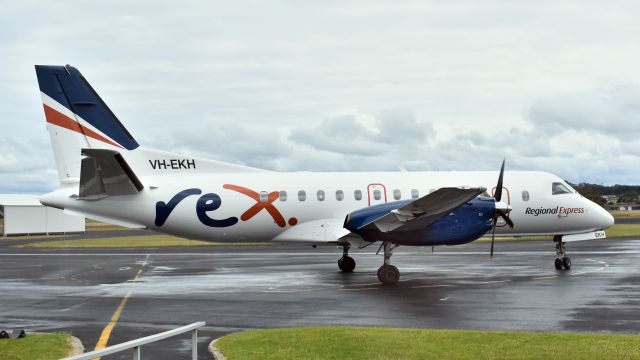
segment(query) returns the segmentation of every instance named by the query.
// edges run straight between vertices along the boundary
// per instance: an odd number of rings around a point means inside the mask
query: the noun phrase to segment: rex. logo
[[[248,221],[264,209],[270,214],[274,221],[279,227],[284,228],[286,225],[285,219],[273,203],[279,197],[279,193],[276,191],[269,193],[266,201],[260,201],[260,193],[241,186],[230,184],[224,184],[223,188],[237,192],[247,196],[257,202],[244,212],[239,218],[243,221]],[[222,199],[216,193],[208,193],[201,196],[196,203],[196,214],[201,223],[207,226],[214,227],[227,227],[235,225],[238,221],[238,217],[231,217],[224,219],[213,219],[207,213],[218,209],[222,203]],[[186,198],[193,195],[200,195],[203,190],[196,188],[190,188],[182,191],[173,196],[167,203],[159,200],[156,204],[156,212],[155,225],[159,227],[164,225],[164,224],[176,206]],[[292,226],[297,224],[297,219],[293,217],[287,222]]]

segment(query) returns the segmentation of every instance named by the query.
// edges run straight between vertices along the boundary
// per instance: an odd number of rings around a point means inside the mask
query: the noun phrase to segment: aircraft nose
[[[612,215],[606,210],[600,206],[594,203],[593,204],[594,208],[595,207],[594,211],[597,217],[597,224],[598,222],[600,228],[605,229],[610,227],[614,225],[615,221]]]

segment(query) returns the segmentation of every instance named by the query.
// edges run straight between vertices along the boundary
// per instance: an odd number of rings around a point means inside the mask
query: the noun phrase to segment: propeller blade
[[[495,238],[496,222],[495,217],[494,219],[494,223],[492,235],[491,244],[490,256],[492,259],[494,252],[494,242]]]
[[[513,229],[515,225],[514,224],[512,220],[504,213],[500,211],[498,211],[499,216],[506,222],[509,227]]]
[[[496,189],[494,195],[494,199],[498,202],[502,201],[501,200],[503,187],[503,180],[505,163],[505,159],[503,159],[497,185],[496,184]]]

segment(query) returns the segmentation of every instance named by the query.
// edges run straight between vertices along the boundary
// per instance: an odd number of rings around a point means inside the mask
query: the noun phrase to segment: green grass
[[[142,229],[129,228],[102,222],[90,219],[85,219],[85,228],[87,232],[102,231],[110,231],[131,230],[140,230]]]
[[[605,230],[607,237],[611,238],[618,237],[640,237],[640,224],[615,224],[615,225]],[[543,240],[552,240],[552,236],[534,236],[512,237],[504,236],[506,237],[496,237],[494,241],[520,241]],[[491,236],[489,235],[483,237],[475,242],[491,242]]]
[[[0,358],[4,360],[33,359],[58,359],[70,355],[72,349],[68,335],[63,333],[54,333],[50,334],[28,334],[25,338],[19,339],[0,339]]]
[[[640,236],[640,224],[617,224],[605,230],[607,237],[636,237]]]
[[[633,211],[610,211],[611,214],[616,218],[631,218],[640,217],[640,211],[635,210]]]
[[[526,241],[547,240],[552,240],[552,236],[523,236],[519,237],[509,236],[496,236],[495,240],[496,242],[505,241]],[[487,235],[489,236],[484,236],[474,242],[491,242],[491,235]]]
[[[227,335],[222,338],[215,344],[229,360],[252,359],[449,359],[621,359],[640,359],[640,336],[629,335],[552,333],[480,331],[350,327],[307,327],[264,330],[254,330]]]
[[[69,236],[71,235],[66,235],[61,234],[57,235],[12,235],[5,237],[0,237],[0,240],[14,240],[23,241],[28,240],[49,239],[58,238],[60,237]]]
[[[148,236],[116,237],[92,239],[65,240],[57,241],[37,242],[26,244],[16,245],[16,247],[23,248],[133,248],[156,247],[181,247],[204,246],[247,246],[270,245],[272,243],[226,243],[208,242],[193,240],[166,235],[150,235]]]

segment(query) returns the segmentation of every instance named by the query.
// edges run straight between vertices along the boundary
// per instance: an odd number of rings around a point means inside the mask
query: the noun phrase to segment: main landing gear
[[[554,264],[557,270],[564,270],[562,269],[569,270],[571,267],[571,260],[566,254],[565,244],[562,240],[562,236],[556,235],[553,240],[556,242],[556,251],[557,257]]]
[[[377,274],[379,281],[385,284],[394,284],[398,282],[400,277],[399,270],[394,266],[390,264],[390,259],[392,255],[393,249],[398,245],[393,245],[388,242],[384,242],[382,246],[383,246],[384,250],[384,262],[382,266],[378,269]]]
[[[338,266],[341,271],[347,273],[353,272],[356,266],[356,263],[354,259],[348,256],[348,252],[351,246],[347,245],[343,245],[343,255],[338,261]]]

